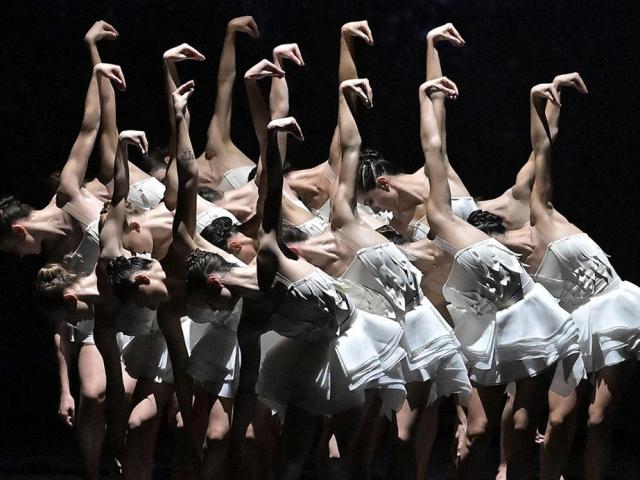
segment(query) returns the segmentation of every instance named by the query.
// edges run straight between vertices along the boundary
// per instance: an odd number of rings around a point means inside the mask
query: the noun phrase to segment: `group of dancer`
[[[122,68],[102,61],[97,44],[119,38],[115,28],[100,20],[84,36],[92,65],[81,128],[49,204],[37,210],[10,196],[0,200],[0,248],[21,255],[44,254],[50,262],[39,271],[36,282],[39,304],[54,327],[61,387],[59,416],[77,432],[87,478],[97,478],[104,443],[114,468],[127,479],[152,478],[155,439],[166,418],[177,433],[172,467],[175,478],[298,478],[311,457],[321,478],[370,478],[376,452],[384,443],[391,452],[391,477],[426,480],[430,453],[436,437],[439,406],[446,397],[456,405],[455,461],[458,478],[479,479],[491,433],[501,424],[501,463],[497,477],[559,479],[566,470],[577,423],[588,425],[585,478],[604,479],[609,454],[612,423],[622,392],[640,352],[640,288],[619,278],[602,248],[553,207],[552,156],[563,98],[588,91],[578,73],[563,74],[530,90],[532,152],[507,191],[495,199],[478,201],[470,194],[447,157],[445,109],[459,95],[455,82],[443,76],[438,49],[444,43],[463,48],[465,41],[451,23],[433,29],[426,36],[426,81],[417,89],[424,167],[410,174],[375,150],[362,148],[357,112],[373,107],[373,87],[357,73],[354,44],[375,45],[367,21],[350,22],[341,27],[338,90],[338,118],[325,161],[311,168],[296,169],[297,159],[286,158],[288,140],[304,141],[301,127],[290,114],[285,68],[305,66],[296,43],[275,46],[272,59],[263,59],[243,75],[260,157],[249,159],[232,141],[230,125],[236,68],[235,36],[260,37],[256,23],[249,15],[229,21],[218,66],[218,86],[204,153],[196,155],[191,144],[189,102],[196,85],[179,79],[178,62],[206,60],[195,48],[185,43],[167,50],[162,58],[171,131],[167,150],[150,149],[144,131],[118,131],[115,91],[127,88]],[[129,151],[138,151],[152,167],[147,173],[129,161]],[[78,365],[79,404],[70,387],[69,372]],[[97,142],[97,177],[85,177]],[[542,435],[539,466],[534,466],[536,437]],[[259,82],[270,78],[270,94],[265,98]],[[588,403],[588,419],[578,415]]]

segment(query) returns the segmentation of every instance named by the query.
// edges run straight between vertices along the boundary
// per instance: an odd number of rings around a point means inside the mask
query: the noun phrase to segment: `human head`
[[[382,155],[376,150],[368,148],[361,150],[358,172],[358,202],[363,204],[371,208],[376,213],[387,210],[392,211],[395,215],[399,209],[399,203],[398,192],[391,184],[390,177],[403,173],[399,167],[392,163],[384,159]]]
[[[467,220],[470,224],[482,231],[488,235],[494,237],[505,233],[506,230],[501,217],[493,213],[479,209],[479,210],[472,211]]]
[[[23,203],[11,196],[0,199],[0,250],[15,253],[21,256],[26,255],[36,255],[40,254],[42,248],[41,239],[35,238],[25,225],[26,220],[29,218],[33,209],[28,205]]]
[[[167,166],[170,160],[168,153],[168,149],[155,146],[151,148],[150,152],[145,157],[149,164],[148,169],[148,173],[160,181],[163,181],[166,174]]]
[[[215,253],[199,249],[196,249],[189,254],[185,263],[185,273],[186,289],[191,301],[200,301],[213,309],[230,309],[234,295],[229,286],[224,284],[223,275],[238,265],[226,261],[223,257]]]
[[[109,261],[107,269],[111,282],[113,293],[123,304],[132,303],[153,308],[162,302],[167,301],[169,297],[165,282],[166,276],[160,264],[157,260],[140,256],[127,257],[121,256]]]
[[[80,299],[74,289],[77,284],[79,277],[60,263],[50,263],[41,268],[37,274],[35,285],[35,299],[38,305],[49,318],[54,320],[63,319],[69,323],[73,323],[92,318],[92,308]]]
[[[211,244],[233,255],[245,263],[250,263],[255,257],[257,253],[253,240],[240,232],[231,219],[227,217],[220,217],[215,219],[206,227],[201,231],[201,236]]]

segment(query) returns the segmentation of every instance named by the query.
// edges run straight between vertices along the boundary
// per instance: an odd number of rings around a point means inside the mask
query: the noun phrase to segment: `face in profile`
[[[246,264],[251,263],[257,254],[256,247],[252,239],[242,233],[238,232],[230,236],[227,241],[227,251]]]
[[[372,209],[375,213],[379,213],[382,211],[390,211],[397,215],[399,208],[399,201],[397,191],[387,183],[369,191],[360,193],[358,196],[358,202]],[[381,177],[377,180],[380,182]]]
[[[5,238],[0,245],[0,250],[6,252],[15,254],[21,257],[28,255],[39,255],[42,251],[42,242],[36,239],[26,228],[21,225],[12,225],[12,234]]]

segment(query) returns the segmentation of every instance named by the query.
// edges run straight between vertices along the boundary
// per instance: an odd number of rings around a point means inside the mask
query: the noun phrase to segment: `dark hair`
[[[62,264],[56,263],[50,263],[41,268],[38,272],[35,284],[35,298],[37,303],[44,308],[48,307],[50,308],[59,307],[63,301],[63,291],[77,279],[77,275],[67,270]]]
[[[150,149],[148,155],[144,156],[145,160],[149,163],[149,171],[153,171],[155,169],[167,169],[167,164],[165,163],[165,159],[168,154],[168,148],[155,146]]]
[[[203,198],[212,203],[223,198],[224,192],[216,190],[210,187],[204,186],[200,186],[197,190],[198,194]]]
[[[385,159],[377,150],[367,148],[360,151],[358,174],[358,191],[365,192],[376,189],[377,184],[376,179],[382,175],[391,175],[403,173],[401,168]]]
[[[468,223],[489,235],[496,234],[503,234],[506,230],[501,217],[493,213],[479,209],[472,212],[467,219]]]
[[[281,234],[282,238],[285,243],[297,242],[301,242],[305,241],[309,239],[309,235],[301,229],[293,225],[283,223],[281,227]]]
[[[407,242],[405,238],[398,232],[394,228],[389,225],[382,225],[375,230],[382,235],[388,240],[397,245],[401,245]]]
[[[112,289],[114,294],[120,301],[124,303],[131,299],[138,289],[138,285],[128,278],[135,272],[149,269],[154,260],[136,256],[128,258],[123,256],[120,256],[109,261],[107,269],[111,282]]]
[[[225,273],[238,265],[233,263],[227,262],[224,258],[217,254],[212,252],[196,249],[189,254],[185,263],[185,277],[187,293],[192,294],[207,286],[207,278],[210,273]]]
[[[201,235],[203,238],[213,245],[225,251],[229,251],[227,243],[228,239],[233,235],[238,232],[237,228],[233,225],[233,221],[227,217],[219,217],[214,220],[202,230]]]
[[[285,176],[289,173],[296,170],[295,166],[292,162],[285,158],[283,162],[282,168],[282,172],[283,176]]]
[[[12,227],[17,220],[28,217],[33,209],[28,205],[23,203],[11,196],[0,199],[0,243],[12,235]]]

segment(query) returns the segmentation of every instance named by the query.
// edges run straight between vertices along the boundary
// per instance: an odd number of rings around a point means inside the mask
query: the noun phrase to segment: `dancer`
[[[419,95],[421,110],[421,139],[425,156],[425,172],[429,178],[431,188],[426,207],[428,222],[438,244],[453,257],[453,268],[443,291],[456,327],[455,332],[467,361],[470,378],[474,386],[468,409],[467,446],[459,453],[458,470],[459,478],[474,478],[493,424],[497,423],[505,384],[516,381],[516,393],[514,403],[514,429],[511,440],[511,453],[508,465],[508,476],[514,478],[533,478],[532,470],[527,463],[531,454],[537,416],[540,412],[539,395],[545,395],[550,386],[565,395],[570,393],[582,376],[577,340],[578,332],[569,315],[557,306],[553,298],[543,287],[534,283],[511,251],[455,215],[451,207],[451,195],[441,148],[441,140],[431,97],[434,92],[441,92],[453,99],[459,94],[454,83],[444,77],[424,83],[420,88]]]
[[[588,402],[588,431],[584,470],[586,479],[604,479],[610,453],[610,436],[614,418],[620,404],[622,392],[632,373],[640,350],[640,321],[637,314],[640,303],[640,288],[620,279],[603,250],[586,234],[556,210],[552,203],[553,188],[551,175],[552,147],[557,131],[544,113],[546,105],[552,104],[556,120],[560,109],[560,96],[563,88],[573,88],[582,94],[587,94],[587,87],[577,73],[556,76],[553,83],[534,87],[531,92],[531,140],[535,155],[535,179],[531,199],[531,223],[533,227],[535,249],[528,259],[536,281],[543,285],[556,297],[563,308],[570,312],[580,331],[580,346],[583,360],[594,384],[592,392],[586,379],[572,395],[565,397],[549,392],[550,410],[542,457],[541,478],[558,479],[566,466],[577,412],[581,405]]]

